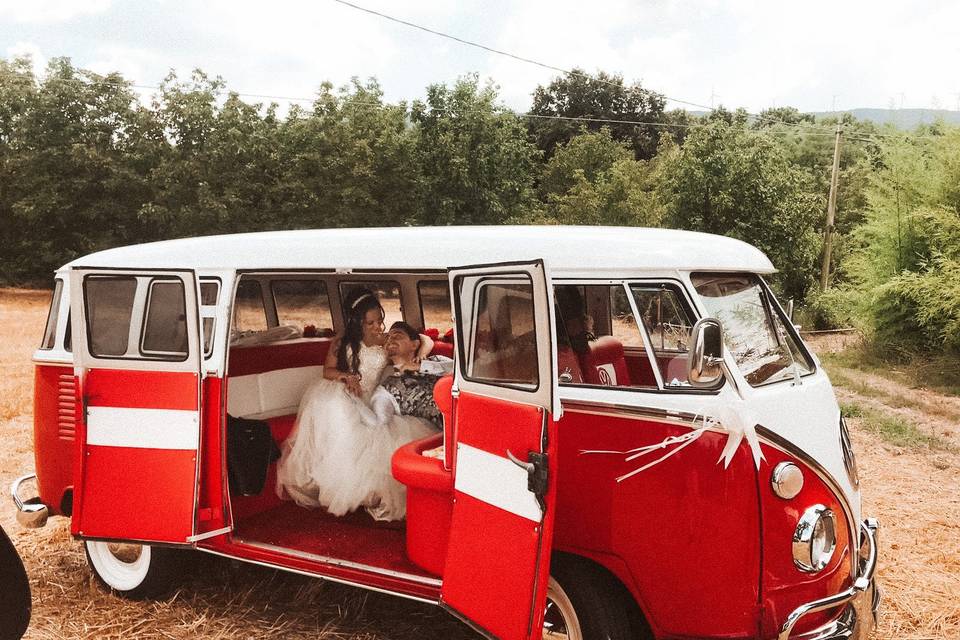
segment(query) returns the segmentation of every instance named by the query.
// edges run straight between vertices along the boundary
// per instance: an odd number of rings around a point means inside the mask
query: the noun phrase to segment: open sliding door
[[[73,345],[83,412],[77,435],[73,534],[86,538],[117,539],[189,545],[195,532],[200,432],[200,373],[201,355],[196,277],[193,271],[79,269],[71,272]]]
[[[559,411],[552,290],[543,261],[452,268],[449,273],[456,320],[455,424],[454,505],[441,597],[443,604],[492,638],[541,638],[554,517],[556,450],[555,424]]]

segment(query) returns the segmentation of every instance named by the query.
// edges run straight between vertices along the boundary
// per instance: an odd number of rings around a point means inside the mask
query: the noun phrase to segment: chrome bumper
[[[837,594],[802,605],[793,611],[787,618],[778,636],[778,640],[790,640],[793,629],[799,620],[807,614],[847,604],[839,618],[826,626],[800,635],[794,636],[792,640],[865,640],[876,625],[880,599],[880,591],[874,580],[878,551],[877,537],[879,525],[875,519],[869,518],[861,522],[861,530],[864,535],[864,542],[861,546],[859,575],[852,586]]]
[[[10,492],[15,505],[17,509],[17,520],[20,525],[29,528],[37,528],[42,527],[46,524],[49,513],[48,507],[40,501],[40,497],[35,497],[24,500],[20,496],[20,489],[22,484],[28,481],[36,478],[36,473],[31,473],[20,477],[13,481],[10,488]]]

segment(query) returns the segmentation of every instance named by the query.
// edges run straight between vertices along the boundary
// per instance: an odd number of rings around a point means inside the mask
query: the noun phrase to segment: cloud
[[[6,58],[25,57],[29,57],[32,63],[34,74],[38,75],[43,72],[47,64],[47,58],[42,52],[39,46],[30,42],[18,42],[6,48]]]
[[[53,23],[67,21],[79,16],[102,13],[110,8],[111,0],[0,0],[0,15],[21,23]]]

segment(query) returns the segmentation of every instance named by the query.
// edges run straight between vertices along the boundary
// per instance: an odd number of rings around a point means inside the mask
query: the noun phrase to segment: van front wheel
[[[168,588],[174,575],[177,557],[176,550],[140,544],[96,541],[84,541],[87,560],[98,582],[115,594],[131,599],[141,599],[160,595]]]
[[[543,640],[637,640],[638,634],[633,632],[632,622],[634,618],[622,591],[609,576],[579,563],[560,563],[552,569],[547,592],[547,599],[542,636]]]

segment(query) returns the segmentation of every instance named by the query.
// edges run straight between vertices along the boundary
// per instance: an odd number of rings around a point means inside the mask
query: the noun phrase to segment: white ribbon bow
[[[579,454],[604,454],[625,455],[625,462],[631,462],[659,450],[669,449],[664,455],[616,478],[618,483],[630,478],[666,460],[694,442],[709,429],[727,433],[727,439],[717,463],[723,462],[724,468],[728,468],[741,443],[745,439],[750,448],[755,466],[759,469],[760,461],[764,459],[755,427],[758,423],[753,412],[739,394],[726,388],[717,396],[715,407],[700,412],[693,420],[694,430],[678,436],[670,436],[658,443],[635,448],[627,451],[581,450]]]

